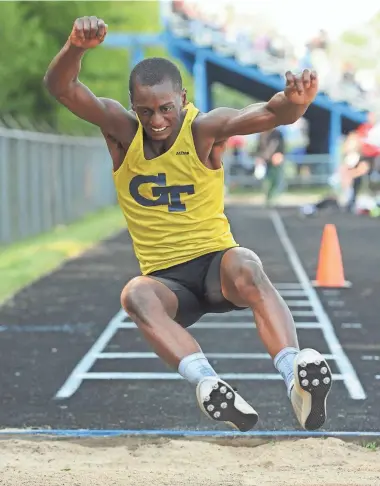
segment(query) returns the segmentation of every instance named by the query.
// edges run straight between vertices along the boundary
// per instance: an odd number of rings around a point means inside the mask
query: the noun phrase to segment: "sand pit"
[[[0,486],[125,486],[129,485],[138,486],[206,486],[321,485],[380,485],[380,450],[374,450],[333,438],[290,440],[263,443],[259,445],[257,441],[220,440],[212,442],[189,440],[172,440],[164,438],[150,439],[140,439],[123,437],[113,438],[70,439],[25,438],[4,436],[0,441]]]

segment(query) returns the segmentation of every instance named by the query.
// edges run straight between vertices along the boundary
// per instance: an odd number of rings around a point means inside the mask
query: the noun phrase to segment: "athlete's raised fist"
[[[82,17],[75,20],[72,31],[69,37],[69,40],[72,45],[86,49],[95,47],[104,41],[105,35],[106,37],[108,27],[103,20],[93,16]]]
[[[312,102],[318,94],[318,77],[316,72],[305,68],[302,73],[298,75],[296,75],[289,71],[285,74],[286,80],[286,86],[284,92],[288,99],[295,104],[307,104]]]

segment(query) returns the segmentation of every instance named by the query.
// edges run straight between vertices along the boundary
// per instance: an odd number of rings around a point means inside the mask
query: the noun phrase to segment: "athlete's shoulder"
[[[236,110],[230,108],[218,107],[218,108],[211,110],[207,112],[199,112],[193,123],[193,135],[200,138],[205,141],[210,140],[215,144],[215,135],[221,127],[231,115],[231,114],[236,112]]]
[[[134,111],[126,109],[121,103],[113,99],[107,98],[100,98],[102,102],[107,109],[112,120],[112,132],[103,132],[104,137],[110,137],[117,140],[120,144],[130,143],[137,131],[138,125],[137,117]]]
[[[216,123],[220,123],[233,114],[236,114],[237,110],[232,108],[224,107],[218,107],[207,112],[203,112],[199,111],[198,115],[194,121],[197,121],[198,124],[205,126],[209,125],[213,125]]]
[[[193,126],[197,127],[201,127],[208,123],[209,115],[210,117],[210,112],[203,112],[200,110],[195,106],[193,106],[193,108],[196,112],[196,114],[193,120]]]
[[[136,115],[134,111],[126,109],[121,103],[116,100],[108,98],[99,98],[102,102],[107,108],[112,115],[123,117],[133,122],[138,123]]]

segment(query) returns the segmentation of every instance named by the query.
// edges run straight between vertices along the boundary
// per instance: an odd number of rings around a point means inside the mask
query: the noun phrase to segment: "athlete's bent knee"
[[[122,307],[129,315],[133,315],[139,317],[144,308],[147,301],[149,290],[148,292],[147,286],[139,277],[135,277],[125,286],[121,294],[120,298]]]
[[[261,260],[257,257],[250,260],[245,260],[242,264],[239,270],[238,276],[236,279],[235,284],[236,288],[241,296],[247,296],[254,290],[256,291],[261,289],[265,284],[269,283],[268,279],[264,270]]]
[[[154,325],[158,317],[168,316],[174,318],[178,308],[178,301],[174,293],[164,285],[148,278],[140,276],[131,280],[124,288],[121,294],[121,304],[123,308],[137,324]]]

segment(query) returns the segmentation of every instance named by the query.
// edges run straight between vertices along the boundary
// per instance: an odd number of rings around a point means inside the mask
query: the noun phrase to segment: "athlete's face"
[[[186,93],[184,89],[182,92],[176,92],[170,80],[166,80],[162,83],[154,86],[146,86],[136,83],[134,87],[132,103],[132,107],[138,116],[141,123],[145,131],[150,138],[154,140],[164,140],[170,136],[172,132],[176,130],[181,122],[181,111],[186,102]]]

